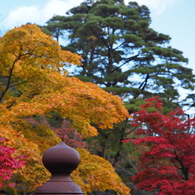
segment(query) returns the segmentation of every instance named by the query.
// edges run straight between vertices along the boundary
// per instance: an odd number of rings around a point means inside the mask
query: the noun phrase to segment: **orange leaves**
[[[97,130],[91,125],[92,123],[97,124],[99,128],[112,128],[113,124],[121,121],[128,117],[128,113],[124,107],[122,102],[119,98],[108,93],[99,88],[97,85],[90,83],[85,83],[76,78],[64,77],[56,73],[52,73],[46,83],[45,81],[38,83],[32,84],[32,88],[26,91],[18,100],[17,104],[13,105],[10,112],[16,117],[28,117],[34,115],[39,115],[46,114],[52,111],[56,112],[64,118],[69,118],[72,122],[72,126],[80,132],[85,137],[89,136],[93,136],[97,135]],[[28,98],[29,94],[38,92],[41,94]],[[42,88],[38,88],[38,86],[42,86]]]
[[[72,52],[68,51],[61,51],[61,57],[63,62],[64,60],[65,64],[66,65],[70,65],[72,64],[81,65],[81,61],[80,60],[82,59],[81,56],[80,56],[77,54],[73,54]]]
[[[89,123],[94,123],[98,125],[98,127],[103,128],[101,129],[108,128],[112,128],[113,123],[116,123],[121,121],[128,117],[129,117],[128,113],[124,107],[122,102],[121,99],[106,92],[101,89],[96,85],[91,83],[85,83],[75,78],[65,78],[66,82],[70,84],[67,89],[66,85],[63,90],[67,91],[69,87],[70,91],[69,90],[70,96],[74,96],[77,98],[72,101],[73,105],[76,105],[74,109],[73,111],[72,109],[72,117],[80,119],[81,122]],[[81,130],[82,129],[78,127],[78,124],[74,123],[73,125],[77,127],[80,132]],[[87,132],[87,128],[86,130],[85,134]]]
[[[7,74],[5,71],[5,76],[8,77],[11,82],[6,81],[1,85],[5,85],[8,89],[6,93],[13,91],[19,93],[19,97],[15,99],[9,111],[9,115],[22,118],[28,117],[34,115],[39,115],[46,114],[52,111],[56,112],[64,118],[69,118],[72,122],[72,126],[85,136],[92,136],[97,135],[97,130],[90,124],[96,124],[100,128],[112,128],[114,123],[120,122],[129,116],[127,111],[124,107],[121,99],[106,92],[101,89],[96,85],[91,83],[85,83],[76,78],[63,76],[61,67],[65,64],[80,64],[81,57],[68,51],[62,51],[58,43],[49,36],[45,34],[35,25],[27,25],[8,31],[1,40],[1,45],[7,56],[0,58],[0,66],[6,66],[2,61],[7,60]],[[4,96],[4,98],[8,99],[12,97],[12,93],[11,96]]]
[[[47,179],[48,175],[41,164],[41,155],[43,151],[51,145],[55,145],[58,140],[52,130],[45,126],[41,125],[34,127],[25,119],[29,117],[38,117],[41,115],[48,115],[52,112],[63,118],[69,119],[73,128],[86,137],[98,135],[95,125],[102,129],[107,128],[112,128],[113,124],[121,121],[129,117],[129,115],[123,104],[122,100],[116,96],[110,94],[101,89],[95,84],[83,82],[76,78],[72,77],[66,77],[68,72],[64,69],[66,65],[76,64],[81,65],[81,57],[68,51],[62,51],[59,45],[52,37],[45,34],[35,25],[25,25],[18,28],[15,28],[7,32],[0,40],[0,132],[0,136],[9,139],[8,145],[12,147],[16,148],[16,153],[26,156],[26,164],[24,169],[17,171],[12,179],[19,185],[17,189],[28,189],[33,190]],[[124,186],[107,161],[100,160],[99,157],[91,156],[86,152],[82,152],[86,159],[83,162],[83,168],[91,169],[91,167],[87,167],[87,158],[94,159],[101,162],[97,163],[98,170],[92,168],[89,183],[89,191],[96,189],[113,189],[122,194],[127,194],[128,189]],[[108,182],[103,185],[104,181],[104,174],[110,175]],[[99,183],[93,184],[93,181],[102,180],[102,185]],[[101,163],[106,165],[101,171]]]
[[[6,146],[15,148],[15,155],[18,156],[22,155],[26,158],[24,159],[26,163],[24,167],[21,169],[19,169],[14,172],[14,176],[12,178],[12,182],[16,183],[16,187],[18,188],[25,187],[26,190],[29,186],[32,190],[36,188],[37,185],[40,185],[40,182],[44,182],[48,177],[48,173],[44,170],[41,164],[41,158],[39,149],[38,145],[27,139],[25,137],[22,133],[15,130],[10,126],[5,127],[7,126],[0,125],[0,137],[3,137],[9,141],[6,142]],[[39,178],[39,181],[36,179]]]
[[[85,194],[88,192],[98,191],[113,190],[117,192],[117,194],[128,195],[129,195],[130,189],[126,186],[124,185],[119,176],[115,173],[114,169],[110,163],[106,160],[98,156],[94,155],[91,154],[84,149],[77,149],[81,156],[81,163],[77,169],[72,173],[72,178],[82,189]]]
[[[45,34],[35,25],[25,25],[18,28],[15,28],[7,32],[1,40],[0,45],[1,50],[0,51],[1,56],[0,59],[0,66],[4,72],[4,76],[9,75],[11,69],[14,68],[13,72],[15,77],[27,80],[32,79],[36,79],[37,75],[40,79],[40,74],[44,74],[55,71],[60,71],[59,67],[60,68],[64,67],[65,63],[70,65],[72,64],[81,65],[80,59],[82,58],[78,55],[67,51],[62,51],[57,41],[53,40],[52,37]]]

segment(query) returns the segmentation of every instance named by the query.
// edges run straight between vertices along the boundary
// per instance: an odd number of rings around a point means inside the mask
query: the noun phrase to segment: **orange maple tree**
[[[44,115],[49,116],[52,112],[58,114],[61,118],[65,118],[71,121],[71,127],[77,130],[83,137],[93,136],[97,135],[97,130],[93,124],[100,128],[112,128],[114,123],[120,122],[130,116],[125,108],[121,99],[104,91],[94,84],[90,83],[85,83],[74,77],[69,77],[65,66],[76,65],[81,65],[80,61],[81,57],[68,51],[62,51],[57,41],[45,34],[35,25],[25,25],[8,31],[0,40],[0,136],[9,140],[7,146],[15,148],[16,155],[24,155],[26,162],[25,167],[16,171],[12,178],[17,184],[23,191],[31,192],[48,178],[48,174],[41,164],[41,154],[49,147],[57,144],[60,140],[50,128],[43,125],[34,126],[28,122],[27,118]],[[99,190],[106,189],[100,187]],[[85,151],[81,154],[86,155]],[[115,180],[113,175],[113,181]]]

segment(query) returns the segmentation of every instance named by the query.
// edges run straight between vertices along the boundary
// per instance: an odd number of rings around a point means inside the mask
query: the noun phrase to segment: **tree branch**
[[[185,167],[185,166],[182,160],[180,159],[179,158],[175,150],[174,151],[175,155],[175,159],[180,163],[181,167],[182,168],[179,168],[182,172],[184,176],[186,182],[189,178],[188,171],[188,167]]]
[[[11,83],[11,79],[12,79],[13,72],[16,62],[20,59],[21,55],[19,55],[14,61],[11,68],[10,69],[9,73],[8,78],[7,84],[4,91],[2,93],[0,97],[0,102],[1,102],[4,96],[10,87]]]
[[[139,54],[140,53],[136,54],[135,56],[129,57],[129,58],[125,60],[125,62],[111,71],[111,73],[117,70],[123,66],[127,63],[136,58]]]
[[[147,84],[147,82],[150,77],[150,76],[151,75],[147,74],[145,79],[140,85],[138,88],[142,91],[144,91],[145,88]]]

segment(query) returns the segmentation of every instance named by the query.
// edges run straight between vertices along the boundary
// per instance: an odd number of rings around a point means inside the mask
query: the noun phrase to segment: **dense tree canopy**
[[[162,100],[164,104],[163,111],[164,115],[184,103],[180,99],[179,89],[193,90],[195,80],[191,69],[186,67],[188,59],[183,56],[183,52],[178,49],[171,47],[171,37],[156,31],[150,27],[151,21],[149,9],[145,6],[140,6],[135,2],[130,2],[126,5],[123,0],[85,0],[78,6],[71,9],[63,16],[55,16],[48,21],[46,26],[41,29],[52,35],[58,40],[64,37],[63,48],[81,55],[83,66],[75,68],[72,74],[84,81],[91,81],[97,84],[105,90],[111,93],[122,97],[129,112],[132,113],[140,109],[139,105],[143,103],[144,99],[158,95]],[[120,142],[137,128],[132,127],[127,120],[114,126],[115,131],[108,129],[103,131],[98,129],[99,135],[89,142],[94,145],[94,152],[99,155],[109,160],[114,165],[118,172],[126,178],[130,177],[128,168],[133,166],[128,162],[127,155],[127,148]],[[185,105],[189,105],[189,99],[186,99]],[[193,98],[192,94],[189,98]],[[127,178],[126,182],[129,182]]]
[[[167,186],[177,190],[178,194],[187,194],[193,183],[194,173],[192,169],[194,165],[194,150],[192,149],[194,137],[188,132],[188,123],[183,124],[175,115],[180,113],[173,113],[168,116],[164,115],[174,108],[180,105],[179,98],[179,88],[190,90],[194,88],[194,77],[191,69],[184,67],[188,61],[181,51],[170,46],[171,38],[167,35],[157,32],[150,27],[151,20],[149,9],[145,6],[140,6],[135,2],[130,2],[126,5],[123,0],[86,0],[78,6],[69,10],[65,16],[55,16],[48,21],[46,26],[41,27],[43,31],[55,37],[57,41],[43,33],[36,25],[25,25],[7,32],[0,40],[0,137],[7,139],[6,147],[15,148],[15,156],[25,155],[25,164],[23,169],[17,169],[12,177],[11,182],[16,183],[17,187],[9,187],[15,194],[21,191],[32,192],[49,177],[48,173],[41,164],[41,155],[46,149],[60,141],[54,131],[64,140],[73,131],[75,137],[79,136],[79,140],[93,136],[88,141],[94,154],[101,156],[92,155],[84,149],[78,149],[82,160],[80,167],[73,174],[73,179],[81,186],[84,193],[95,191],[113,190],[120,194],[129,194],[129,188],[124,185],[109,162],[101,157],[108,159],[120,174],[123,175],[129,186],[133,173],[138,172],[134,179],[138,187],[145,190],[154,191],[172,192]],[[143,109],[137,113],[143,118],[138,118],[150,128],[138,129],[142,131],[141,138],[137,140],[138,135],[132,134],[138,127],[137,123],[129,123],[129,113],[133,113],[141,108],[139,106],[146,98],[158,95],[164,103],[164,110],[159,115],[153,108],[143,114]],[[131,143],[127,146],[120,141],[132,135],[134,144],[145,143],[144,147],[140,146],[134,150]],[[128,159],[130,150],[134,155],[133,160],[138,161],[139,153],[145,152],[139,160],[144,164],[137,167]],[[77,66],[69,76],[67,68],[71,65]],[[66,39],[61,48],[57,42],[61,37]],[[52,126],[51,121],[55,115],[59,124]],[[127,172],[132,168],[136,170],[128,176]],[[69,130],[64,129],[65,122],[67,121]],[[73,142],[73,146],[81,146],[81,143]],[[163,178],[163,182],[157,180],[158,175]],[[185,142],[184,138],[190,140],[191,145]],[[127,111],[119,97],[123,98]],[[148,174],[154,174],[154,178],[148,178]],[[154,135],[147,139],[148,132]],[[191,177],[186,179],[186,170]],[[181,141],[184,145],[180,146],[176,143]],[[176,155],[173,150],[182,151]],[[155,132],[150,131],[155,124]],[[154,170],[160,170],[156,176]],[[179,124],[187,131],[182,131]],[[161,127],[164,132],[158,132]],[[171,180],[177,177],[179,181]],[[153,165],[153,169],[147,169]],[[175,171],[168,173],[170,169]],[[153,186],[148,185],[152,181]],[[105,90],[100,89],[97,84]],[[168,141],[172,143],[167,146]],[[176,189],[174,183],[178,184]],[[40,122],[43,118],[45,122]],[[164,166],[159,167],[164,162]]]
[[[13,175],[15,170],[22,167],[25,163],[24,158],[25,157],[21,155],[19,156],[13,156],[15,150],[13,149],[15,148],[8,147],[4,145],[4,141],[5,143],[7,140],[3,138],[0,138],[0,143],[2,144],[0,147],[0,186],[1,188],[8,185],[8,186],[12,187],[15,186],[15,183],[11,183],[10,180],[11,179]]]
[[[69,10],[65,16],[55,16],[49,20],[43,29],[47,29],[54,36],[58,39],[61,36],[68,37],[68,44],[64,45],[65,49],[81,54],[83,58],[82,62],[83,66],[78,69],[73,74],[85,81],[91,81],[98,84],[106,90],[115,94],[122,96],[125,100],[129,99],[146,98],[158,94],[166,102],[170,102],[174,108],[174,103],[178,103],[179,94],[178,87],[186,89],[193,89],[194,85],[194,81],[191,69],[184,67],[188,61],[180,50],[173,48],[169,45],[171,38],[167,35],[157,32],[150,27],[151,19],[149,9],[145,6],[140,6],[135,2],[129,2],[126,6],[123,0],[119,1],[109,0],[100,0],[96,1],[86,0],[78,6]]]
[[[120,98],[110,94],[101,89],[97,85],[90,83],[84,83],[77,78],[69,77],[65,67],[72,64],[80,65],[80,61],[81,57],[68,51],[62,51],[57,41],[45,34],[35,25],[25,25],[8,31],[0,40],[0,132],[0,136],[8,140],[5,146],[15,148],[15,155],[24,155],[26,164],[24,168],[15,171],[11,181],[18,185],[10,189],[15,193],[19,193],[20,191],[32,192],[49,177],[48,173],[43,167],[41,163],[41,156],[44,151],[50,147],[58,143],[60,140],[49,126],[42,124],[38,125],[34,124],[30,121],[31,118],[36,119],[43,115],[50,118],[55,114],[70,121],[71,127],[74,128],[85,137],[97,135],[97,128],[112,128],[113,124],[126,119],[129,115]],[[114,181],[117,177],[113,170],[110,170],[110,179]],[[129,189],[121,182],[124,187],[120,193],[124,190],[124,195]],[[104,161],[104,166],[111,166],[108,161]],[[100,186],[99,190],[105,189],[105,186]],[[97,184],[99,182],[105,183],[101,180],[96,180]],[[90,171],[90,166],[87,167]],[[117,181],[121,180],[118,177]]]
[[[162,115],[162,101],[156,97],[147,99],[145,104],[141,105],[141,109],[138,112],[134,113],[135,119],[131,124],[137,128],[137,130],[134,135],[134,139],[126,139],[125,142],[129,141],[142,146],[143,150],[141,155],[138,169],[136,174],[133,178],[136,185],[141,189],[147,190],[159,195],[171,195],[175,194],[180,195],[187,194],[191,195],[195,193],[195,184],[194,180],[195,174],[194,170],[195,166],[195,137],[194,132],[195,122],[195,118],[186,118],[184,113],[181,109],[177,109],[166,115]]]
[[[65,77],[68,74],[62,69],[67,64],[79,64],[79,56],[70,52],[60,50],[57,42],[40,31],[40,29],[35,26],[28,25],[9,31],[1,40],[1,56],[0,60],[1,91],[1,120],[2,124],[6,124],[19,118],[31,116],[37,114],[48,113],[52,111],[57,112],[63,117],[71,120],[75,128],[82,133],[88,135],[95,135],[96,133],[95,127],[91,126],[92,123],[101,128],[111,128],[113,124],[125,119],[128,115],[121,100],[117,97],[109,94],[100,89],[97,85],[90,83],[84,83],[75,78]],[[8,115],[11,116],[5,120],[4,116]]]

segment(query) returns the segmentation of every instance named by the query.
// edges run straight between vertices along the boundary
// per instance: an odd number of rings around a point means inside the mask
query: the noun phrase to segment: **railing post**
[[[83,194],[83,193],[78,185],[73,182],[70,178],[70,175],[73,170],[75,170],[80,162],[80,157],[78,152],[74,149],[68,146],[63,142],[61,142],[55,146],[50,148],[43,154],[42,161],[44,166],[48,169],[51,174],[51,179],[40,187],[37,192],[36,195],[70,195],[74,194],[76,195]]]

